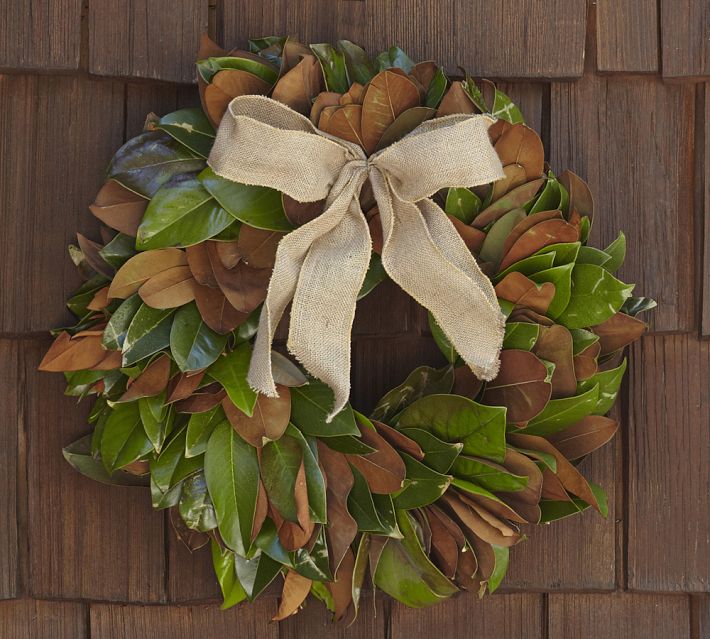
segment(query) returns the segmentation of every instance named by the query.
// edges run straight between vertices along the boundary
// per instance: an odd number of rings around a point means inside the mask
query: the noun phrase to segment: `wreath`
[[[86,281],[67,302],[78,323],[60,330],[39,368],[65,374],[68,396],[96,396],[89,418],[93,431],[64,449],[65,459],[82,474],[110,484],[150,486],[153,507],[168,510],[176,534],[192,550],[209,543],[225,607],[256,598],[280,575],[284,582],[277,620],[297,612],[310,592],[340,619],[357,614],[361,589],[368,573],[374,586],[411,607],[429,606],[463,590],[495,592],[507,571],[510,548],[525,538],[520,525],[546,523],[592,508],[607,515],[606,493],[580,473],[577,462],[613,438],[619,423],[608,416],[627,368],[622,350],[646,330],[637,314],[656,305],[613,276],[626,257],[623,233],[603,250],[588,245],[594,202],[585,181],[567,170],[557,177],[545,163],[543,145],[511,100],[487,80],[451,79],[433,61],[415,63],[396,46],[372,59],[351,41],[306,46],[290,38],[270,37],[249,41],[249,51],[225,51],[205,38],[196,64],[202,106],[146,118],[145,131],[119,148],[90,211],[103,223],[100,243],[79,235],[69,254]],[[348,404],[349,338],[355,302],[389,276],[429,310],[431,334],[449,363],[442,368],[418,367],[366,416]],[[289,357],[271,348],[276,326],[290,304]]]

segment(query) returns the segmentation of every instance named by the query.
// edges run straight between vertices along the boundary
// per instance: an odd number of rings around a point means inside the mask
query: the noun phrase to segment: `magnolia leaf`
[[[130,385],[120,399],[121,402],[133,401],[140,398],[153,396],[162,392],[166,387],[168,383],[170,374],[170,359],[167,355],[163,354],[151,362],[145,369]]]
[[[590,415],[559,432],[552,434],[548,438],[560,453],[570,460],[576,460],[596,450],[610,441],[618,429],[618,421],[598,415]]]
[[[553,399],[570,396],[576,394],[577,384],[575,369],[573,346],[573,338],[570,332],[563,326],[557,324],[549,327],[539,327],[540,335],[533,350],[536,355],[546,361],[553,363],[555,367],[551,377]]]
[[[225,420],[225,416],[221,407],[217,406],[208,411],[191,415],[188,421],[186,433],[185,452],[185,457],[194,457],[205,452],[207,448],[207,444],[212,433],[218,424]]]
[[[156,275],[170,269],[187,265],[187,260],[185,252],[175,248],[166,248],[139,253],[131,258],[118,270],[111,283],[109,290],[109,298],[127,298],[138,291],[144,283]]]
[[[235,568],[235,556],[233,552],[226,548],[222,548],[218,542],[213,538],[211,542],[211,551],[214,570],[222,592],[223,600],[222,609],[225,610],[237,604],[246,599],[246,593],[237,579]]]
[[[195,281],[189,267],[186,265],[169,268],[153,276],[142,285],[138,292],[144,303],[150,307],[159,309],[180,307],[194,300],[195,294]]]
[[[152,446],[143,429],[137,403],[132,402],[125,404],[120,404],[115,406],[104,423],[99,447],[102,461],[106,470],[110,475],[115,470],[124,467],[142,457],[152,450]]]
[[[536,324],[517,322],[507,322],[505,329],[505,334],[503,344],[503,349],[513,349],[531,351],[537,342],[540,332],[540,326]]]
[[[441,474],[409,455],[402,453],[402,457],[405,463],[407,477],[402,490],[393,500],[395,508],[405,510],[424,507],[437,501],[448,488],[452,478]]]
[[[271,94],[271,98],[289,106],[294,110],[305,115],[309,115],[313,99],[322,91],[323,75],[318,61],[313,55],[305,55],[295,66],[287,71],[277,82]]]
[[[546,246],[556,243],[576,242],[579,238],[578,229],[561,219],[551,219],[540,222],[523,233],[514,243],[504,256],[500,264],[500,269],[505,269],[512,264],[530,256]]]
[[[445,206],[445,211],[448,215],[452,215],[461,221],[466,224],[470,224],[476,216],[480,210],[481,202],[477,195],[467,188],[448,188]]]
[[[289,389],[283,386],[277,385],[278,397],[269,397],[259,394],[254,405],[252,416],[248,416],[240,410],[229,412],[228,416],[232,425],[239,434],[253,446],[260,448],[270,441],[279,440],[286,430],[288,425],[291,412],[291,397]]]
[[[204,369],[209,367],[223,352],[227,342],[227,337],[217,333],[204,323],[195,304],[188,304],[177,311],[174,317],[170,334],[170,347],[171,353],[179,369],[184,372]]]
[[[625,358],[621,365],[616,368],[598,373],[578,384],[577,392],[585,392],[597,385],[599,388],[599,394],[597,403],[593,411],[593,414],[602,415],[608,412],[613,406],[627,367],[627,361]]]
[[[365,85],[369,82],[376,73],[375,68],[367,53],[362,48],[347,40],[339,40],[337,43],[337,48],[344,56],[348,79],[351,84],[355,82]]]
[[[230,303],[222,291],[216,288],[194,284],[193,288],[196,306],[202,319],[209,328],[221,335],[227,335],[248,318],[248,314],[237,310]]]
[[[230,352],[218,358],[209,368],[207,372],[211,377],[220,383],[227,393],[232,403],[240,410],[248,416],[252,416],[257,397],[255,391],[251,389],[246,379],[251,357],[251,345],[243,342]]]
[[[215,136],[215,131],[202,110],[198,108],[187,108],[170,113],[162,117],[155,127],[165,132],[199,156],[207,158],[214,142]]]
[[[327,90],[339,93],[347,93],[349,86],[346,65],[346,59],[344,54],[336,50],[329,44],[325,43],[323,44],[313,44],[309,47],[317,57],[320,63],[325,81]]]
[[[575,396],[551,400],[540,414],[529,422],[528,426],[521,431],[528,435],[539,435],[546,436],[557,432],[591,414],[595,411],[599,398],[599,384],[597,383]]]
[[[401,428],[401,432],[416,442],[421,448],[424,453],[424,463],[431,468],[442,474],[448,473],[456,457],[460,454],[463,447],[463,443],[450,443],[443,441],[428,431],[420,428]]]
[[[305,600],[310,591],[312,580],[302,576],[293,570],[289,570],[286,575],[284,582],[281,599],[277,613],[272,619],[272,621],[281,621],[296,613]]]
[[[96,459],[92,453],[91,446],[91,435],[87,435],[67,446],[62,450],[65,460],[77,471],[89,478],[102,483],[114,485],[141,486],[147,485],[148,479],[142,476],[137,476],[121,470],[117,470],[109,474],[101,461]]]
[[[210,79],[210,84],[206,86],[202,95],[204,109],[211,123],[217,127],[232,99],[244,95],[266,95],[271,88],[271,83],[251,72],[267,66],[263,65],[262,67],[251,67],[248,71],[237,68],[231,68],[217,71]],[[230,58],[232,60],[242,62],[240,58]],[[218,60],[228,60],[222,58]]]
[[[647,327],[644,322],[622,312],[618,312],[609,318],[593,327],[593,333],[598,336],[602,356],[608,355],[621,349],[636,340],[646,331]]]
[[[333,437],[343,435],[359,435],[360,432],[355,422],[352,408],[348,405],[337,414],[329,424],[325,421],[333,406],[333,392],[327,385],[320,382],[311,381],[305,386],[293,388],[291,392],[292,405],[291,410],[291,421],[302,433],[316,437]]]
[[[134,315],[127,330],[122,349],[122,366],[128,367],[153,354],[169,346],[171,328],[174,313],[174,309],[153,309],[143,303]]]
[[[108,180],[101,188],[94,201],[89,207],[92,214],[108,226],[130,237],[135,237],[139,225],[141,221],[148,203],[147,198],[128,189],[115,180]]]

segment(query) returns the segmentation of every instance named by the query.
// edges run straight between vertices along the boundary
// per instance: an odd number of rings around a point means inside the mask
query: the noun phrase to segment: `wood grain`
[[[405,333],[412,330],[421,307],[406,293],[391,280],[387,280],[381,284],[373,291],[358,302],[353,329],[353,335],[378,335]]]
[[[27,0],[23,2],[4,1],[0,7],[0,68],[55,70],[76,70],[79,66],[80,56],[82,0],[55,0],[51,2],[44,0]]]
[[[630,588],[640,590],[703,592],[710,590],[710,512],[707,507],[707,497],[710,490],[710,393],[710,342],[700,341],[689,335],[649,337],[633,348],[630,380],[631,398],[631,418],[629,430],[628,583]]]
[[[86,630],[86,607],[79,603],[65,603],[20,599],[18,600],[0,602],[0,629],[3,639],[89,639]]]
[[[671,639],[690,639],[689,624],[689,598],[682,596],[616,593],[605,595],[573,594],[549,595],[549,639],[595,639],[606,637],[617,639],[639,639],[644,638]]]
[[[0,344],[0,486],[4,487],[0,493],[0,520],[3,524],[0,528],[0,599],[11,598],[18,596],[20,576],[20,562],[18,540],[18,522],[21,496],[20,469],[23,463],[21,447],[23,438],[20,429],[22,422],[23,403],[22,398],[21,357],[24,341],[1,339]]]
[[[664,77],[689,77],[710,75],[710,6],[706,0],[660,0],[662,56],[662,69]]]
[[[530,594],[494,595],[478,600],[473,593],[465,593],[453,599],[424,610],[409,609],[399,604],[393,604],[390,639],[412,639],[416,637],[436,637],[442,639],[453,639],[457,637],[501,637],[523,639],[537,639],[543,636],[543,615],[542,596]]]
[[[192,602],[209,600],[221,603],[222,599],[218,583],[213,569],[209,545],[191,553],[175,534],[169,522],[167,524],[168,572],[167,595],[168,601],[179,602]]]
[[[706,83],[701,89],[704,99],[704,128],[698,138],[703,139],[704,148],[699,150],[700,161],[696,164],[697,170],[701,173],[698,177],[702,185],[702,189],[700,197],[703,206],[704,248],[702,267],[702,309],[701,330],[703,336],[710,336],[710,83]]]
[[[23,426],[27,434],[28,520],[25,536],[29,549],[30,593],[38,597],[151,602],[165,599],[165,578],[163,513],[152,510],[148,489],[105,486],[80,475],[63,460],[61,448],[90,431],[86,423],[89,401],[77,407],[75,399],[62,396],[64,385],[61,375],[41,373],[35,370],[48,344],[48,339],[27,344],[23,353],[23,368],[20,374],[25,383]]]
[[[597,0],[596,5],[597,67],[600,72],[655,72],[658,68],[658,27],[657,4],[654,0]]]
[[[91,73],[102,75],[140,77],[190,83],[195,81],[194,63],[201,34],[208,31],[208,0],[102,0],[89,3],[89,69]]]
[[[91,639],[188,639],[232,639],[236,637],[243,639],[277,639],[279,635],[278,624],[268,622],[276,611],[276,602],[272,599],[264,599],[250,605],[246,603],[223,612],[217,605],[174,606],[127,606],[100,604],[90,606],[90,625]]]
[[[692,85],[667,85],[655,79],[631,78],[607,78],[587,76],[575,84],[553,83],[551,101],[551,164],[556,173],[568,168],[588,181],[595,198],[597,214],[592,234],[593,245],[606,246],[623,229],[629,242],[626,262],[620,271],[621,279],[636,283],[635,295],[653,296],[659,303],[650,320],[654,331],[692,330],[694,323],[694,302],[691,287],[694,266],[693,231],[693,146],[694,89]]]
[[[4,258],[0,263],[0,290],[13,292],[11,299],[0,304],[0,332],[38,331],[65,324],[74,318],[65,308],[65,301],[80,284],[76,270],[67,253],[67,245],[76,241],[77,231],[96,239],[98,225],[87,209],[101,183],[105,168],[113,153],[122,143],[124,93],[122,84],[74,77],[61,77],[5,75],[0,77],[0,146],[13,152],[0,154],[0,249]]]

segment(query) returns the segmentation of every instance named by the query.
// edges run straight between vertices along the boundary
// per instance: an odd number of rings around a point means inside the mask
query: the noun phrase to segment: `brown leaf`
[[[571,460],[578,459],[598,449],[610,441],[618,429],[619,423],[615,420],[604,416],[590,415],[561,431],[548,436],[547,439],[567,458]]]
[[[335,576],[335,581],[325,583],[333,598],[334,608],[334,619],[338,621],[344,618],[352,602],[352,581],[355,562],[354,554],[349,547]]]
[[[493,189],[492,202],[496,201],[511,190],[527,182],[525,167],[519,164],[511,164],[503,167],[505,177],[493,183]]]
[[[468,398],[473,399],[478,395],[483,385],[483,381],[478,379],[468,366],[460,366],[454,369],[454,385],[452,391],[453,394],[460,395]]]
[[[316,218],[322,213],[325,201],[321,200],[314,202],[301,203],[282,193],[282,198],[285,214],[291,224],[296,227],[303,225]]]
[[[219,124],[229,104],[233,98],[244,95],[267,95],[272,86],[264,80],[246,71],[235,69],[221,70],[215,74],[210,84],[204,90],[204,105],[207,116],[216,128]]]
[[[220,404],[226,396],[226,391],[219,389],[204,388],[201,392],[195,393],[185,399],[176,402],[175,407],[177,412],[191,414],[205,412]]]
[[[364,98],[366,87],[355,81],[350,87],[347,93],[340,96],[339,102],[340,106],[345,106],[349,104],[362,105]]]
[[[87,309],[96,311],[100,311],[106,308],[109,304],[108,295],[109,287],[105,286],[96,292],[90,303],[87,305]]]
[[[514,126],[513,124],[507,121],[502,119],[498,119],[489,127],[488,132],[490,140],[493,145],[500,139],[500,137]]]
[[[88,207],[93,215],[110,227],[125,234],[135,237],[147,206],[148,200],[126,188],[114,180],[108,180],[102,187],[97,195],[93,204]]]
[[[628,315],[618,311],[617,313],[604,322],[591,328],[592,332],[599,336],[599,342],[601,349],[600,355],[604,356],[621,349],[641,337],[648,327],[644,322],[634,317]]]
[[[523,234],[534,226],[544,221],[551,219],[564,219],[560,210],[553,210],[551,211],[544,211],[527,216],[517,223],[506,238],[503,247],[503,256],[507,253],[513,245]]]
[[[68,332],[62,332],[56,338],[39,365],[39,370],[50,372],[59,372],[85,370],[90,370],[104,360],[108,352],[101,346],[101,336],[86,336],[72,339]]]
[[[278,537],[285,550],[291,552],[305,547],[311,538],[311,534],[308,530],[304,530],[299,524],[284,519],[278,529]]]
[[[569,330],[561,325],[556,324],[550,327],[540,327],[539,336],[532,351],[539,357],[556,365],[551,379],[553,399],[572,396],[576,394],[577,384],[573,352],[573,339]]]
[[[410,74],[427,90],[438,69],[438,67],[434,61],[423,61],[415,65]]]
[[[223,407],[227,416],[235,431],[246,441],[258,448],[263,447],[267,440],[277,440],[282,436],[288,426],[291,409],[291,397],[289,388],[277,384],[279,396],[274,398],[259,394],[251,418],[240,410],[228,399],[223,400]]]
[[[545,467],[543,470],[543,486],[541,494],[542,498],[551,500],[572,502],[572,499],[565,489],[564,486],[556,474],[552,472],[549,468]]]
[[[408,454],[421,462],[425,456],[420,446],[414,441],[399,431],[379,421],[373,420],[373,423],[376,428],[378,433],[390,444],[396,449]]]
[[[563,220],[552,219],[537,224],[523,234],[512,246],[502,259],[500,266],[501,271],[523,259],[532,255],[549,244],[575,242],[579,240],[579,230]]]
[[[333,114],[341,108],[339,104],[336,106],[325,106],[321,111],[318,122],[318,128],[324,131],[328,129],[329,122]]]
[[[243,313],[250,313],[265,300],[271,273],[271,268],[258,269],[251,268],[241,260],[234,269],[227,269],[222,265],[216,252],[210,242],[207,249],[213,272],[221,290],[229,302],[234,308]]]
[[[241,258],[241,254],[239,250],[237,241],[214,241],[214,246],[217,254],[221,262],[225,268],[230,269],[234,268],[237,265]]]
[[[470,500],[466,500],[452,491],[447,491],[441,498],[465,529],[489,543],[509,548],[520,540],[520,534],[512,528],[488,512],[478,504]]]
[[[599,340],[589,346],[574,357],[574,370],[575,376],[578,381],[582,381],[588,379],[598,372],[598,367],[597,359],[601,351]]]
[[[550,398],[551,388],[550,384],[546,382],[547,370],[542,361],[532,353],[522,350],[505,349],[501,351],[500,359],[501,365],[499,374],[495,379],[487,383],[482,398],[484,404],[496,406],[504,406],[508,409],[506,418],[508,422],[521,422],[530,420],[543,410]]]
[[[363,100],[362,111],[362,136],[365,150],[369,153],[374,152],[383,134],[401,113],[420,104],[420,95],[417,86],[407,77],[386,69],[379,73],[370,81]]]
[[[310,120],[315,126],[319,126],[320,117],[324,109],[328,107],[336,107],[340,105],[339,101],[341,94],[333,92],[321,92],[316,98],[311,108],[310,115]]]
[[[176,266],[154,275],[141,286],[138,292],[144,303],[151,307],[160,309],[175,308],[188,303],[194,299],[196,283],[188,266]]]
[[[453,82],[443,98],[438,108],[436,116],[441,117],[448,115],[463,113],[464,114],[472,114],[477,113],[477,109],[465,91],[460,81]]]
[[[251,536],[252,541],[256,538],[261,529],[268,514],[269,508],[269,502],[267,494],[261,479],[259,478],[257,498]]]
[[[166,404],[182,400],[190,397],[200,384],[204,376],[205,371],[197,371],[188,373],[180,373],[171,379],[169,383]]]
[[[498,200],[479,213],[472,222],[472,226],[478,229],[483,229],[501,217],[507,212],[517,208],[522,208],[535,197],[540,188],[546,181],[542,178],[528,182],[511,190]]]
[[[281,621],[296,613],[307,597],[310,591],[312,580],[302,576],[293,570],[288,570],[284,582],[281,599],[277,613],[272,619],[272,621]]]
[[[276,253],[278,245],[281,239],[285,234],[280,232],[258,229],[244,224],[240,229],[238,241],[238,250],[244,263],[253,269],[271,268],[274,266]]]
[[[170,374],[170,359],[166,354],[162,354],[150,363],[146,368],[128,387],[125,393],[121,396],[120,401],[125,402],[136,400],[140,398],[153,396],[158,394],[165,389],[168,383]]]
[[[315,523],[311,520],[307,488],[307,483],[304,463],[302,460],[297,474],[294,489],[294,496],[296,507],[298,523],[303,530],[310,537],[314,529]]]
[[[329,134],[364,147],[361,126],[362,111],[363,107],[358,104],[350,104],[341,107],[331,113],[324,127],[320,127]]]
[[[455,576],[458,563],[459,546],[456,540],[449,530],[439,518],[433,509],[427,509],[428,521],[431,532],[431,552],[435,560],[437,565],[444,574],[452,580]]]
[[[555,321],[541,314],[526,307],[516,307],[509,316],[508,321],[511,322],[523,322],[540,324],[542,326],[553,326]]]
[[[592,193],[585,181],[570,171],[564,171],[558,178],[559,182],[565,187],[569,194],[569,212],[575,211],[578,215],[593,218],[594,206]]]
[[[150,278],[170,268],[187,265],[187,260],[185,252],[176,248],[165,248],[141,252],[129,259],[117,272],[111,283],[108,295],[109,299],[116,298],[126,298],[136,292]]]
[[[197,283],[203,286],[214,288],[218,287],[217,281],[212,271],[207,250],[207,242],[201,242],[201,243],[187,247],[185,251],[188,264]]]
[[[86,261],[93,270],[105,276],[110,279],[114,277],[115,271],[103,258],[99,252],[103,246],[87,238],[81,234],[77,233],[77,237],[78,243]]]
[[[390,126],[385,131],[380,139],[376,150],[380,150],[396,142],[404,137],[424,122],[434,117],[436,113],[434,109],[423,106],[418,106],[409,109],[400,114]]]
[[[406,469],[402,459],[394,448],[381,436],[375,431],[368,427],[360,426],[361,437],[364,442],[375,449],[375,452],[365,455],[346,455],[348,461],[362,473],[371,491],[376,494],[390,494],[400,490],[406,475]]]
[[[545,313],[553,299],[555,294],[555,287],[553,283],[549,282],[538,284],[534,282],[521,273],[513,271],[504,277],[495,287],[497,297],[511,302],[517,305],[527,307],[536,312]]]
[[[508,471],[514,474],[528,477],[528,483],[525,489],[521,491],[501,493],[500,496],[505,495],[504,500],[507,502],[509,498],[515,498],[527,504],[537,507],[539,501],[542,488],[543,477],[540,469],[535,462],[523,454],[516,451],[508,447],[506,453],[503,465]],[[539,517],[539,511],[536,511],[538,514],[536,521]]]
[[[279,79],[274,87],[271,97],[275,100],[283,103],[300,113],[308,115],[311,109],[312,98],[320,92],[322,84],[322,73],[319,62],[313,55],[306,55],[293,68],[288,71]]]
[[[220,289],[215,289],[195,284],[194,289],[195,301],[199,312],[204,322],[213,330],[220,334],[225,335],[241,324],[248,318],[248,314],[236,310],[229,302]]]
[[[448,215],[449,220],[450,220],[466,245],[471,252],[477,254],[480,250],[486,237],[486,233],[469,225],[452,215]]]
[[[524,167],[527,180],[533,180],[540,177],[543,173],[544,167],[544,149],[541,139],[534,130],[522,124],[515,124],[499,138],[494,147],[503,165],[517,164]]]

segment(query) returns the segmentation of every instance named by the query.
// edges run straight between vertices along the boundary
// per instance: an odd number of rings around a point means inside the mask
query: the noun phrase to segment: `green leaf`
[[[405,453],[400,453],[407,470],[404,488],[394,497],[394,505],[399,510],[408,510],[416,508],[421,508],[437,501],[447,490],[451,482],[451,478],[436,471]]]
[[[396,46],[392,46],[387,51],[382,53],[377,56],[376,61],[377,68],[380,72],[394,67],[402,69],[405,73],[410,74],[415,65],[411,59],[403,50]]]
[[[205,452],[207,448],[207,444],[212,433],[219,423],[226,419],[221,406],[216,406],[210,410],[202,413],[191,414],[187,426],[185,449],[185,457],[194,457]]]
[[[171,504],[166,503],[166,495],[183,480],[201,470],[203,466],[203,459],[199,457],[188,458],[184,457],[186,427],[177,431],[164,448],[157,459],[153,459],[150,464],[151,474],[151,490],[153,497],[153,506],[157,508],[166,507]]]
[[[129,327],[136,313],[142,305],[142,301],[139,295],[136,293],[122,301],[109,320],[104,330],[102,338],[102,345],[108,350],[121,350]]]
[[[201,108],[186,108],[168,114],[162,117],[155,127],[164,131],[196,154],[204,158],[208,157],[215,138],[215,131]]]
[[[147,198],[152,198],[165,183],[175,176],[192,171],[200,171],[204,166],[205,160],[168,135],[162,132],[146,132],[130,140],[115,153],[107,172],[107,179],[113,179],[132,191]]]
[[[586,391],[572,397],[550,400],[542,412],[529,422],[528,426],[520,431],[525,434],[545,436],[555,433],[593,413],[597,405],[599,397],[599,385],[595,384]]]
[[[481,200],[477,195],[467,188],[449,188],[446,199],[445,206],[445,213],[452,215],[467,224],[471,223],[481,210]]]
[[[285,435],[278,440],[268,442],[262,449],[260,464],[262,481],[270,502],[284,519],[294,522],[298,522],[295,494],[296,479],[303,456],[302,450],[298,441],[292,437]]]
[[[493,223],[486,236],[479,253],[480,258],[486,262],[490,262],[497,267],[503,256],[504,243],[515,226],[526,217],[526,212],[521,208],[517,208],[505,213],[503,216]]]
[[[533,215],[538,212],[554,210],[559,207],[561,198],[560,193],[560,184],[550,171],[543,190],[539,195],[532,206],[529,210],[529,214]]]
[[[624,302],[630,295],[635,285],[626,284],[613,277],[608,271],[601,267],[589,264],[577,264],[572,271],[572,288],[570,301],[566,309],[557,319],[568,328],[583,328],[597,325],[608,319],[620,310]]]
[[[354,484],[348,496],[347,509],[357,523],[359,531],[365,531],[387,536],[402,537],[396,526],[391,527],[382,522],[374,502],[374,496],[369,489],[367,482],[359,471],[355,467],[351,467],[354,479]]]
[[[462,443],[450,443],[443,441],[428,431],[417,428],[401,428],[401,432],[414,441],[420,446],[425,455],[424,459],[424,463],[441,474],[448,473],[454,461],[461,452],[463,445]]]
[[[524,124],[524,120],[521,112],[517,106],[512,102],[508,96],[496,88],[495,90],[494,103],[491,111],[491,115],[496,118],[508,121],[513,124],[522,123]]]
[[[176,311],[170,333],[170,347],[172,356],[181,371],[185,372],[199,370],[207,368],[221,355],[227,343],[227,336],[218,334],[204,323],[195,303],[191,302]]]
[[[148,477],[141,477],[119,470],[109,474],[102,463],[93,456],[91,448],[92,435],[87,435],[62,449],[63,455],[66,461],[77,471],[89,478],[102,483],[113,485],[138,486],[145,486],[148,482]]]
[[[311,517],[316,523],[327,523],[326,495],[326,484],[318,463],[317,448],[317,441],[310,437],[306,438],[300,431],[290,423],[285,432],[298,441],[301,446],[303,454],[304,468],[306,476],[308,498]]]
[[[221,609],[225,610],[237,604],[246,599],[246,593],[237,579],[235,568],[235,556],[233,552],[220,546],[218,542],[213,538],[211,541],[211,551],[214,570],[222,592],[223,602]]]
[[[326,418],[332,409],[334,402],[333,392],[324,382],[312,381],[305,386],[291,388],[291,394],[292,408],[291,421],[302,433],[316,437],[330,437],[344,435],[359,435],[359,430],[356,424],[352,409],[349,404],[335,416],[331,423],[326,423]]]
[[[493,283],[496,284],[502,280],[507,275],[512,272],[519,272],[527,276],[552,267],[555,260],[555,252],[544,254],[537,254],[516,262],[492,278]]]
[[[440,439],[452,443],[460,442],[465,444],[461,452],[501,462],[505,459],[505,436],[506,408],[500,407],[484,406],[466,398],[454,395],[430,395],[419,400],[407,408],[402,414],[398,422],[399,428],[420,428],[430,432]]]
[[[100,453],[103,464],[109,474],[139,459],[152,450],[152,446],[143,429],[137,403],[132,402],[125,404],[118,404],[113,407],[103,427],[100,443]]]
[[[242,557],[238,554],[235,557],[235,565],[237,576],[249,599],[253,601],[259,596],[281,571],[281,564],[262,552],[258,552],[253,558],[249,559]]]
[[[499,466],[493,465],[485,461],[468,456],[460,455],[454,462],[450,472],[454,476],[473,482],[493,492],[514,492],[522,490],[527,487],[529,477],[516,475]]]
[[[613,407],[615,401],[627,367],[627,360],[624,359],[621,365],[613,369],[597,373],[591,377],[578,383],[577,390],[578,393],[583,393],[598,385],[599,393],[597,403],[591,414],[604,415]]]
[[[329,564],[329,556],[326,538],[325,529],[322,527],[310,552],[304,548],[298,550],[294,553],[293,568],[300,574],[308,578],[318,581],[332,581],[333,579]]]
[[[619,236],[603,251],[612,258],[603,265],[605,269],[612,273],[616,272],[623,264],[626,256],[626,239],[624,233],[620,231]]]
[[[495,566],[491,574],[488,579],[488,590],[491,594],[495,592],[500,585],[507,572],[509,561],[509,548],[492,545],[495,559]]]
[[[438,68],[435,73],[427,89],[425,100],[425,106],[436,109],[442,101],[448,87],[448,80],[442,68]]]
[[[539,250],[534,255],[540,255],[552,253],[554,256],[554,263],[550,266],[562,266],[568,264],[574,263],[577,259],[581,246],[581,242],[571,242],[567,243],[557,243],[546,246]]]
[[[404,536],[403,540],[390,539],[382,551],[374,576],[376,586],[405,605],[417,608],[425,607],[439,602],[455,594],[458,590],[430,561],[421,547],[414,528],[413,520],[406,511],[399,511],[397,517],[399,526]]]
[[[378,285],[386,279],[387,279],[387,274],[382,263],[380,256],[373,252],[371,255],[370,261],[363,284],[358,294],[358,300],[362,299],[370,293]]]
[[[226,545],[241,555],[246,555],[251,544],[251,534],[255,513],[259,482],[259,465],[256,450],[242,439],[225,419],[216,427],[209,440],[204,459],[204,470],[208,488],[215,510],[220,534]]]
[[[135,239],[132,237],[123,233],[117,233],[104,247],[99,250],[99,255],[111,266],[116,269],[120,268],[129,258],[136,254],[135,245]]]
[[[539,524],[548,523],[576,515],[590,507],[580,499],[573,498],[572,501],[561,501],[542,499],[539,503],[541,514]]]
[[[122,349],[123,355],[121,364],[125,367],[131,366],[137,362],[169,346],[174,309],[154,309],[146,305],[142,304],[135,314],[127,330]]]
[[[140,415],[144,430],[147,436],[151,442],[155,451],[159,453],[166,438],[172,429],[175,415],[169,406],[164,406],[165,396],[165,391],[160,394],[152,397],[141,398],[137,400]]]
[[[555,286],[555,294],[546,314],[553,319],[559,317],[564,311],[568,305],[570,300],[572,283],[572,271],[576,268],[574,264],[567,264],[562,266],[558,266],[530,275],[529,278],[534,282],[538,284],[545,282],[552,282]]]
[[[347,40],[339,40],[337,43],[337,49],[343,54],[349,83],[352,84],[356,82],[365,86],[372,78],[376,72],[373,64],[367,53],[359,46]]]
[[[321,44],[312,44],[310,48],[319,60],[323,73],[327,90],[338,93],[346,93],[349,88],[345,58],[344,54],[335,50],[331,45],[327,43]]]
[[[324,442],[331,449],[345,454],[366,455],[375,452],[375,448],[368,445],[358,436],[348,435],[343,436],[328,437]]]
[[[207,192],[234,218],[253,227],[273,231],[290,231],[294,228],[286,216],[283,207],[282,194],[278,191],[265,187],[241,184],[218,176],[211,167],[207,167],[198,175],[198,179]]]
[[[67,302],[67,306],[72,313],[78,317],[84,317],[90,310],[86,307],[93,299],[96,293],[108,283],[108,279],[102,275],[95,275],[90,279],[83,283]]]
[[[260,78],[270,84],[274,84],[278,78],[279,70],[265,59],[262,61],[252,57],[230,56],[213,57],[198,61],[197,66],[199,73],[205,82],[209,83],[218,71],[228,69],[245,71]]]
[[[246,379],[251,357],[251,345],[246,342],[237,346],[234,350],[219,358],[208,368],[207,374],[221,384],[226,391],[231,401],[243,412],[248,416],[252,416],[257,397],[256,392],[251,389]]]
[[[511,322],[506,324],[503,345],[503,349],[511,349],[531,351],[538,339],[540,327],[538,324],[534,324],[521,322]]]
[[[201,184],[193,172],[176,176],[162,186],[150,201],[137,232],[136,247],[140,250],[177,246],[183,247],[197,244],[218,234],[233,222],[233,217],[222,208],[217,201]]]
[[[634,317],[642,312],[650,310],[657,306],[657,302],[651,298],[641,297],[634,297],[632,296],[627,299],[620,310],[626,314]]]
[[[182,490],[178,507],[180,516],[189,528],[202,532],[213,530],[217,527],[216,517],[207,488],[204,473],[201,472],[185,480]]]
[[[278,536],[278,532],[274,523],[270,518],[266,518],[253,543],[255,547],[259,549],[276,561],[284,565],[291,566],[292,562],[291,558],[287,551],[283,548]]]
[[[455,364],[458,359],[458,354],[444,332],[438,324],[432,314],[428,311],[428,323],[434,339],[440,350],[450,364]]]
[[[454,372],[453,367],[449,366],[440,369],[436,369],[428,366],[422,366],[417,368],[409,374],[403,383],[386,393],[378,402],[371,415],[373,419],[388,422],[410,404],[424,396],[432,394],[445,394],[451,391],[454,381]]]
[[[593,247],[585,246],[581,246],[579,252],[576,262],[579,264],[593,264],[599,266],[605,266],[610,261],[611,257],[603,251]]]
[[[576,356],[598,341],[599,341],[599,336],[591,332],[584,329],[572,329],[570,332],[573,338],[573,354]]]

